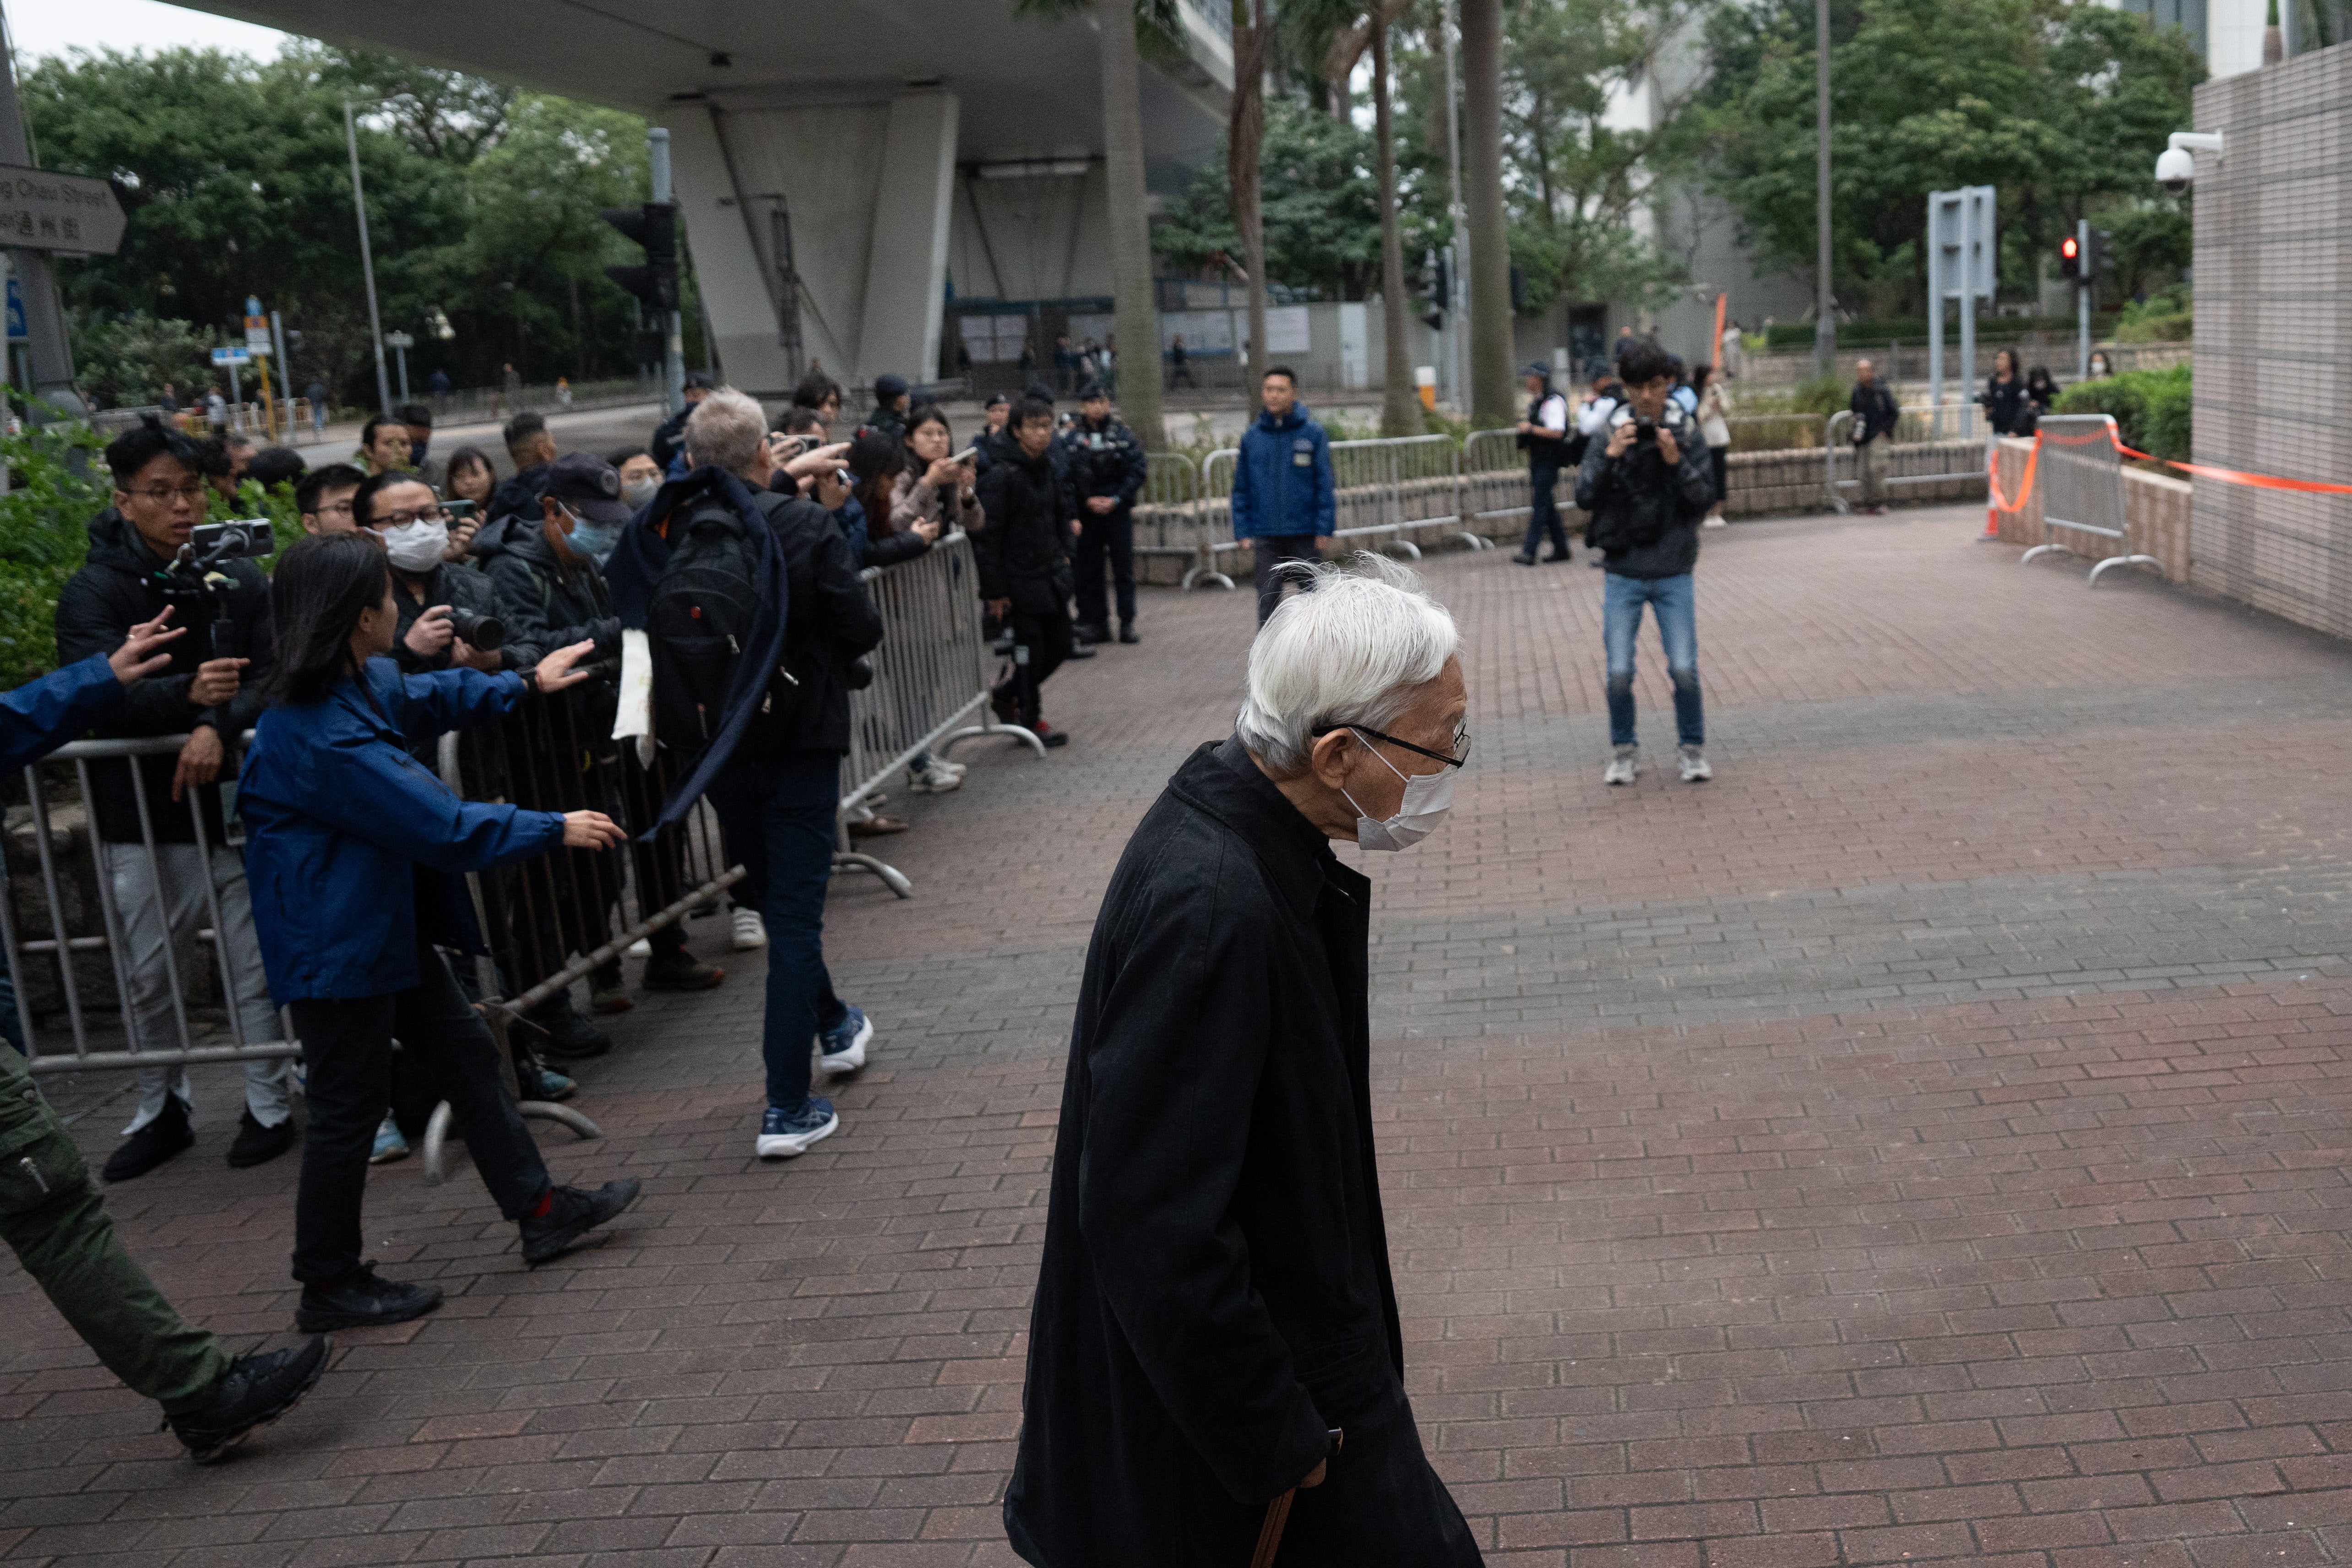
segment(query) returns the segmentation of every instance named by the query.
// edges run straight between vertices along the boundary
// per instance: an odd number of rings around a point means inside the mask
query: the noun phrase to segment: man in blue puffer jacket
[[[1288,367],[1269,367],[1262,381],[1263,414],[1242,436],[1231,502],[1234,538],[1255,539],[1255,578],[1261,626],[1279,604],[1286,578],[1299,579],[1302,589],[1311,586],[1300,574],[1281,571],[1285,561],[1318,559],[1335,528],[1336,489],[1328,435],[1297,402],[1295,374]]]

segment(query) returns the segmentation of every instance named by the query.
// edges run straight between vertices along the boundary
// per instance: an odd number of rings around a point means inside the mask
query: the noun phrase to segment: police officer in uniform
[[[1114,416],[1108,393],[1099,382],[1090,382],[1081,391],[1081,417],[1063,436],[1069,476],[1081,505],[1080,531],[1073,549],[1079,632],[1095,644],[1109,641],[1108,612],[1103,583],[1106,554],[1116,588],[1119,643],[1137,644],[1132,507],[1146,481],[1149,459],[1132,430]]]
[[[1522,549],[1513,559],[1521,566],[1536,565],[1538,544],[1548,535],[1552,551],[1543,559],[1561,562],[1570,558],[1570,549],[1553,494],[1566,455],[1571,423],[1567,400],[1552,389],[1549,368],[1538,361],[1526,366],[1522,383],[1530,399],[1526,417],[1518,423],[1517,444],[1528,453],[1530,468],[1531,516]]]

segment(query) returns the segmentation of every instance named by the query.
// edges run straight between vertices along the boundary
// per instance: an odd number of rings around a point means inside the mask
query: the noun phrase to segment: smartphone
[[[447,516],[446,520],[453,524],[469,519],[478,504],[470,499],[447,499],[441,503],[443,509]]]
[[[948,461],[957,464],[969,464],[975,457],[978,450],[977,445],[967,447],[961,452],[951,455]]]

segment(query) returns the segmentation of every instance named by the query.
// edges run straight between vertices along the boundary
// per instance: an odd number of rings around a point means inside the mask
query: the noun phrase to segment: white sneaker
[[[910,788],[918,793],[940,793],[950,792],[960,788],[962,779],[962,770],[950,764],[943,763],[935,758],[924,771],[909,770]]]
[[[796,1112],[789,1112],[772,1106],[765,1111],[761,1132],[756,1140],[757,1156],[765,1159],[794,1157],[839,1129],[840,1122],[830,1102],[821,1097],[812,1097]]]
[[[1637,775],[1637,749],[1633,744],[1618,747],[1604,774],[1604,784],[1612,786],[1630,785],[1635,781]]]
[[[630,958],[641,960],[650,958],[652,952],[649,939],[641,937],[628,946],[625,951],[625,956]]]
[[[768,944],[763,920],[759,911],[738,906],[732,913],[731,947],[738,951],[757,950]]]
[[[840,1025],[820,1036],[816,1069],[828,1076],[840,1076],[859,1071],[866,1064],[867,1049],[875,1031],[871,1021],[859,1008],[849,1007]]]
[[[1683,782],[1689,783],[1707,781],[1713,777],[1711,767],[1704,756],[1702,748],[1695,746],[1682,746],[1679,752],[1680,778]]]

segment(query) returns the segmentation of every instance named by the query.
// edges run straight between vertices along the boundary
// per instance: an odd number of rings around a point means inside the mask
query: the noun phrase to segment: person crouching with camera
[[[1576,506],[1591,515],[1586,539],[1604,556],[1604,635],[1607,702],[1614,753],[1603,777],[1608,785],[1631,785],[1638,769],[1633,682],[1635,641],[1644,604],[1655,614],[1674,693],[1683,782],[1703,782],[1713,776],[1704,752],[1704,719],[1696,658],[1694,583],[1699,526],[1713,499],[1712,471],[1704,438],[1692,416],[1670,398],[1675,382],[1674,361],[1653,338],[1629,338],[1621,346],[1617,369],[1627,400],[1607,416],[1607,440],[1588,445],[1576,482]]]
[[[439,1285],[383,1280],[361,1257],[361,1207],[373,1137],[387,1110],[394,1037],[455,1114],[475,1165],[505,1216],[520,1223],[525,1261],[535,1266],[558,1256],[634,1202],[640,1183],[625,1178],[593,1191],[553,1186],[502,1074],[500,1054],[488,1027],[466,1002],[436,945],[478,953],[479,936],[463,875],[567,846],[598,850],[618,842],[623,831],[601,812],[548,813],[462,800],[407,751],[412,739],[501,718],[527,696],[576,685],[588,643],[550,651],[530,675],[463,669],[404,675],[390,658],[399,615],[391,568],[379,539],[359,533],[306,538],[281,557],[270,589],[278,657],[238,784],[256,921],[272,997],[289,1010],[305,1054],[310,1115],[298,1195],[293,1275],[304,1287],[296,1322],[309,1332],[404,1322],[431,1311],[443,1298]]]

